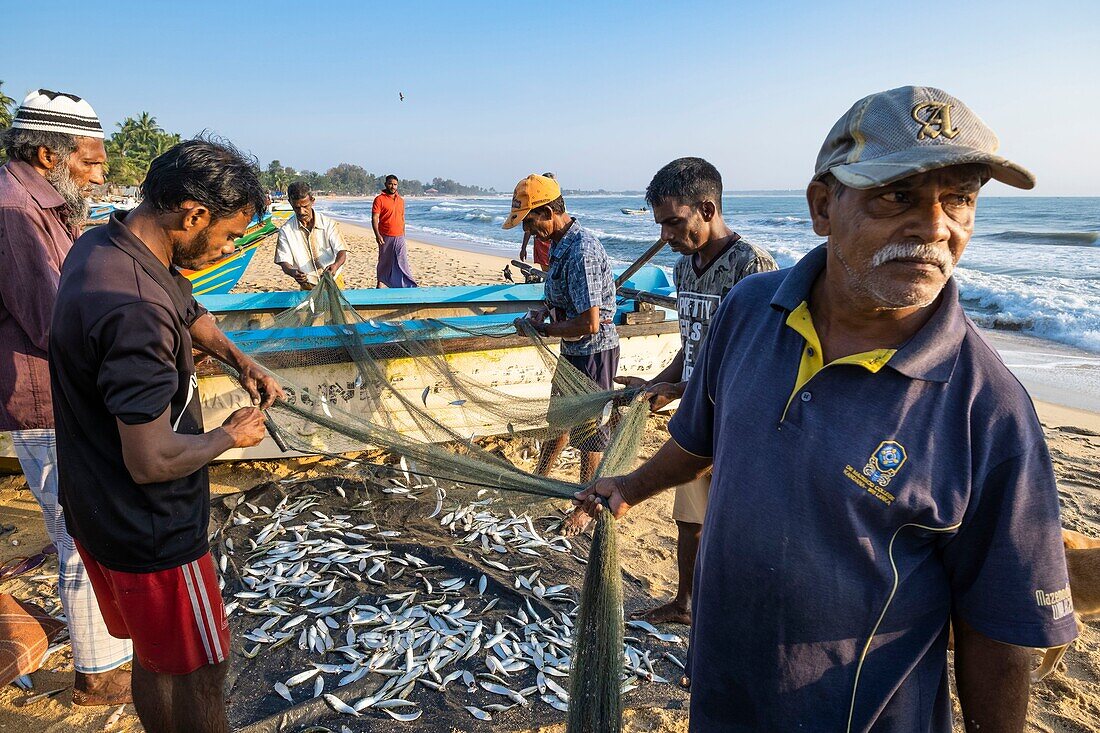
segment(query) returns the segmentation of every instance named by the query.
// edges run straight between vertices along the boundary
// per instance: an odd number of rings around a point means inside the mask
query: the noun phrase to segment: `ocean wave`
[[[486,210],[485,204],[464,204],[453,202],[449,202],[445,204],[435,204],[428,208],[428,211],[432,213],[460,213],[475,210]]]
[[[979,238],[991,240],[1016,243],[1061,246],[1096,246],[1100,241],[1100,232],[1042,232],[1020,231],[1005,231],[994,234],[983,235]]]
[[[448,229],[419,225],[415,226],[409,225],[409,229],[426,233],[445,240],[473,243],[494,249],[519,250],[520,241],[505,240]]]
[[[811,224],[811,220],[808,218],[793,216],[780,216],[778,217],[752,218],[747,220],[748,224],[767,226],[798,226],[800,227]]]
[[[960,268],[956,272],[962,303],[973,320],[983,327],[1019,331],[1093,351],[1100,352],[1100,285],[1089,283],[1083,286],[1081,282],[1067,283],[1059,278],[1041,277],[1010,277]]]
[[[659,235],[656,231],[653,236],[637,235],[633,235],[625,233],[616,233],[610,232],[591,226],[587,223],[581,220],[582,225],[596,236],[607,248],[608,242],[629,243],[643,243],[650,244],[654,243]]]

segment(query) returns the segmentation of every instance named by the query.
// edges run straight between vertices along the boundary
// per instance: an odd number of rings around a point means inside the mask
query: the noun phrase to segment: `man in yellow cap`
[[[553,178],[531,174],[516,185],[510,214],[502,226],[506,230],[522,223],[524,233],[551,241],[550,258],[544,296],[545,308],[523,320],[543,336],[561,339],[560,352],[562,358],[584,373],[601,389],[612,389],[619,359],[619,342],[613,319],[616,309],[616,290],[610,261],[600,241],[567,213],[559,184]],[[609,438],[606,426],[593,430],[590,425],[543,445],[536,472],[546,475],[557,460],[570,437],[574,446],[581,452],[580,475],[582,483],[592,479]]]

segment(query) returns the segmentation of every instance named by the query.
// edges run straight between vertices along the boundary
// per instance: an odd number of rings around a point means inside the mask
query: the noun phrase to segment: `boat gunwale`
[[[494,283],[489,284],[403,288],[368,288],[342,290],[342,296],[355,308],[406,306],[421,307],[475,305],[496,302],[521,303],[525,302],[538,303],[543,301],[544,291],[542,283]],[[308,294],[302,291],[262,292],[203,295],[198,301],[215,316],[231,313],[246,313],[287,310],[300,304]],[[665,271],[651,265],[642,268],[622,285],[627,287],[666,296],[675,290]],[[615,268],[616,275],[623,270]]]

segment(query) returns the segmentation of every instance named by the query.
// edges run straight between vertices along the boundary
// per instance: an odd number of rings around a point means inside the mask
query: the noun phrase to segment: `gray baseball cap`
[[[859,101],[833,126],[818,155],[814,180],[830,172],[844,185],[858,189],[876,188],[919,173],[960,164],[985,164],[994,180],[1022,189],[1032,189],[1036,180],[1029,171],[996,154],[1000,142],[992,130],[960,100],[937,88],[906,86],[871,95]]]

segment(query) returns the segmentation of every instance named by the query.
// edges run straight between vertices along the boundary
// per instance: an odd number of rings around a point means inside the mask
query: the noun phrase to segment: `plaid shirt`
[[[610,262],[602,243],[589,231],[574,221],[564,237],[551,247],[547,282],[545,286],[544,299],[554,321],[570,320],[595,306],[600,307],[600,329],[596,334],[573,340],[561,340],[560,353],[571,355],[588,355],[616,348],[619,344],[619,338],[613,320],[617,308],[615,283]]]

